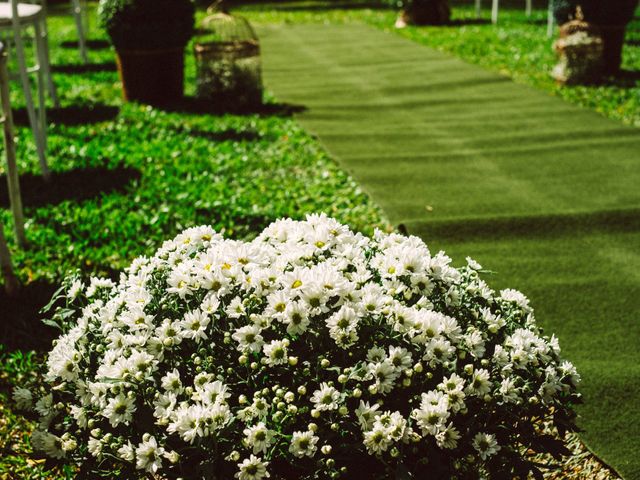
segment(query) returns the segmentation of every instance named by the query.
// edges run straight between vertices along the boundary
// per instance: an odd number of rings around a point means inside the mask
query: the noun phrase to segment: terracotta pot
[[[184,48],[143,51],[117,51],[117,64],[119,73],[123,86],[123,96],[126,101],[134,101],[151,104],[165,104],[175,102],[183,97],[184,77]]]
[[[603,69],[605,75],[615,75],[620,71],[622,60],[622,55],[626,29],[626,25],[597,25],[603,40],[603,58],[604,62]]]

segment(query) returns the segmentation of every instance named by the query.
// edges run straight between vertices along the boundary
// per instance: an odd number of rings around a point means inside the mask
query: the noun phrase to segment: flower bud
[[[344,384],[348,381],[348,377],[346,375],[342,374],[340,376],[339,374],[338,381],[339,383]]]
[[[331,453],[332,449],[331,445],[323,445],[321,448],[321,450],[322,454],[327,455],[328,455]]]
[[[308,430],[315,433],[318,429],[318,425],[315,423],[309,423],[308,426]]]
[[[414,365],[413,370],[417,373],[421,373],[423,370],[423,366],[421,362],[419,362]]]
[[[299,395],[305,395],[307,392],[307,390],[305,386],[302,386],[298,387],[297,391]]]
[[[357,388],[353,390],[352,395],[355,398],[360,398],[362,394],[362,390],[358,388]]]
[[[348,409],[347,407],[343,405],[344,406],[340,406],[338,411],[339,411],[340,414],[343,415],[343,416],[348,414]]]
[[[464,368],[464,372],[469,375],[473,374],[474,368],[473,364],[466,364]]]
[[[320,364],[322,368],[326,368],[330,366],[330,361],[327,359],[325,358],[321,360]]]
[[[319,411],[316,409],[312,409],[311,412],[311,416],[316,419],[320,417],[320,411]]]

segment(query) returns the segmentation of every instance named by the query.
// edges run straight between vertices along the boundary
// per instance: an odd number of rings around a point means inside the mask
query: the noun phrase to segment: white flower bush
[[[79,464],[86,472],[113,469],[123,478],[239,479],[402,478],[525,478],[537,469],[525,452],[563,453],[562,442],[543,432],[541,425],[552,421],[561,432],[574,429],[572,407],[580,399],[575,389],[580,379],[572,364],[561,359],[558,340],[541,336],[527,298],[513,289],[495,293],[480,277],[481,266],[469,258],[465,267],[455,269],[443,251],[433,255],[419,238],[377,232],[372,240],[323,215],[310,215],[305,221],[277,220],[251,242],[229,240],[207,227],[190,228],[162,246],[153,257],[136,259],[117,283],[93,278],[87,286],[69,279],[65,305],[55,314],[65,333],[58,339],[48,357],[43,395],[21,388],[14,395],[22,407],[32,406],[40,416],[40,427],[33,435],[33,445],[55,458]]]

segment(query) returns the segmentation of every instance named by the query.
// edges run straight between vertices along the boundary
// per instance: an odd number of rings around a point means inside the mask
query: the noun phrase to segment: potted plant
[[[558,23],[562,24],[573,18],[578,7],[581,7],[585,21],[597,26],[603,39],[604,73],[610,75],[618,73],[622,62],[622,53],[625,36],[626,26],[632,20],[638,5],[638,0],[610,0],[606,2],[599,0],[557,0],[555,4],[555,15]]]
[[[156,104],[174,101],[182,97],[184,78],[184,50],[194,32],[195,8],[192,0],[100,0],[98,14],[101,26],[105,29],[117,53],[117,63],[123,86],[124,100]]]
[[[396,28],[402,28],[408,25],[441,25],[449,23],[451,12],[447,0],[407,0],[393,1],[394,5],[400,6],[401,11],[396,23]]]

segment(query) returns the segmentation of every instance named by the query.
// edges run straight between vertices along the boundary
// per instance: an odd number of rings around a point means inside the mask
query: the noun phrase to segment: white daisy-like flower
[[[254,454],[261,453],[265,453],[272,443],[275,435],[275,432],[267,428],[263,421],[253,426],[245,428],[243,432],[245,436],[246,443],[252,449]]]
[[[145,434],[142,441],[136,449],[136,468],[152,473],[156,473],[162,466],[162,457],[164,453],[164,448],[158,445],[156,439],[152,436]]]
[[[436,434],[435,437],[437,445],[441,448],[448,449],[455,449],[458,445],[458,441],[461,437],[460,433],[454,425],[450,423],[445,427],[441,427]]]
[[[262,461],[259,457],[251,454],[249,458],[244,460],[242,463],[238,464],[239,471],[233,476],[239,480],[261,480],[270,477],[270,475],[267,469],[269,462]]]
[[[106,407],[102,412],[102,415],[108,419],[112,427],[116,427],[121,424],[127,425],[132,419],[133,414],[136,410],[135,399],[134,395],[129,396],[124,394],[120,394],[115,397],[110,399]]]
[[[386,451],[393,443],[391,438],[385,428],[379,425],[374,425],[373,429],[364,433],[364,444],[370,454],[380,454]]]
[[[263,338],[261,334],[261,328],[255,325],[247,325],[236,330],[232,336],[232,339],[238,343],[238,350],[255,353],[259,352],[264,344]]]
[[[267,364],[273,366],[286,364],[288,360],[287,348],[289,344],[288,340],[274,340],[267,344],[263,345],[263,351]]]
[[[494,455],[501,449],[494,435],[492,434],[481,433],[477,433],[473,438],[472,445],[477,452],[480,456],[483,461]]]
[[[289,449],[289,450],[295,457],[301,458],[305,456],[313,457],[318,449],[316,445],[320,438],[311,431],[294,431]]]
[[[318,389],[314,391],[311,400],[314,404],[315,409],[319,411],[329,411],[338,409],[341,396],[336,388],[328,385],[327,383],[322,383]]]
[[[182,333],[183,337],[195,340],[197,343],[208,338],[206,330],[210,322],[210,317],[201,310],[196,310],[191,312],[187,312],[179,324],[182,329]]]
[[[33,395],[29,389],[20,387],[16,387],[13,391],[13,398],[16,403],[17,409],[26,410],[30,410],[33,406]]]

